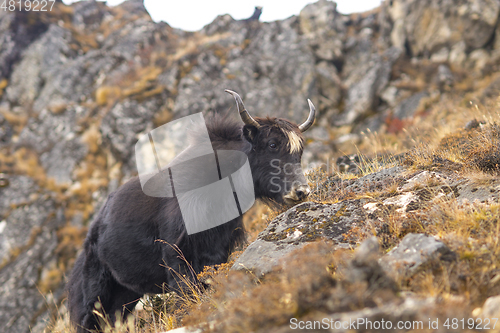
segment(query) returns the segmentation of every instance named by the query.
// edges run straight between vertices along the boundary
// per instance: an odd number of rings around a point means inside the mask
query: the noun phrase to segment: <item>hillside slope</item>
[[[58,1],[49,12],[0,11],[0,319],[8,333],[42,332],[64,304],[64,284],[93,216],[109,193],[136,173],[133,147],[139,136],[166,122],[196,112],[234,112],[234,101],[223,92],[227,88],[240,92],[251,114],[279,116],[302,123],[307,114],[307,97],[318,107],[318,121],[307,134],[304,163],[318,192],[311,199],[318,205],[340,205],[335,201],[352,200],[363,206],[401,196],[426,198],[426,194],[397,189],[399,182],[351,193],[342,187],[355,178],[397,164],[406,169],[399,179],[405,182],[422,170],[436,171],[451,189],[462,179],[470,184],[490,184],[483,190],[473,190],[469,202],[482,192],[487,207],[477,206],[458,214],[464,222],[481,215],[478,226],[465,228],[470,233],[490,236],[470,246],[470,255],[447,244],[453,251],[488,272],[480,278],[495,280],[494,260],[481,258],[481,245],[495,253],[496,199],[487,193],[496,193],[496,100],[500,86],[500,30],[498,1],[473,1],[401,0],[385,1],[381,7],[363,14],[339,15],[333,2],[322,0],[304,8],[299,16],[269,23],[236,21],[223,14],[200,31],[191,33],[171,28],[167,23],[153,23],[141,0],[130,0],[111,8],[101,2],[87,1],[67,6]],[[389,214],[389,234],[380,237],[384,248],[393,248],[407,233],[420,232],[439,236],[442,230],[424,222],[437,214],[433,209],[422,216],[416,213],[430,205],[414,201],[412,213],[400,218]],[[258,207],[246,220],[252,242],[268,222]],[[350,233],[348,244],[355,248],[367,235],[368,229],[359,227]],[[496,290],[487,288],[477,296],[470,296],[468,307],[478,306]],[[357,158],[335,161],[336,157],[359,152],[358,163],[374,158],[375,164],[353,163]],[[341,184],[333,177],[342,170],[357,171],[357,175],[341,175]],[[449,193],[422,182],[422,186],[448,198]],[[473,140],[475,149],[468,149],[464,143]],[[446,221],[451,212],[440,215]],[[314,169],[321,165],[326,174]],[[362,201],[359,196],[376,198]]]

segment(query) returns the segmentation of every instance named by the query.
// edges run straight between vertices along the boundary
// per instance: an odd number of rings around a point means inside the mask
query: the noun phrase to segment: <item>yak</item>
[[[198,233],[187,234],[177,198],[148,196],[142,191],[139,176],[127,182],[109,196],[91,224],[82,250],[75,263],[67,285],[70,320],[79,333],[102,329],[100,316],[96,315],[96,303],[100,303],[100,311],[108,315],[112,324],[118,316],[126,317],[144,294],[158,294],[165,290],[180,291],[187,288],[181,276],[187,276],[192,282],[197,283],[196,275],[206,266],[224,263],[233,249],[246,240],[241,216],[221,225]],[[243,124],[216,115],[205,123],[214,150],[239,150],[247,155],[252,176],[255,198],[288,206],[298,203],[308,196],[310,189],[300,165],[304,142],[303,134],[315,121],[315,108],[309,99],[309,115],[306,121],[299,126],[287,120],[271,117],[264,118],[252,117],[245,108],[240,96],[235,91],[225,90],[234,97]]]

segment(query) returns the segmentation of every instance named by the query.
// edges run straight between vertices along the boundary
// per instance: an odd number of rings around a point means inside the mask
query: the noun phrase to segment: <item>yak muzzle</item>
[[[297,185],[299,186],[294,186],[290,192],[284,196],[284,199],[285,203],[290,204],[294,204],[304,200],[308,197],[311,191],[310,187],[307,185]]]

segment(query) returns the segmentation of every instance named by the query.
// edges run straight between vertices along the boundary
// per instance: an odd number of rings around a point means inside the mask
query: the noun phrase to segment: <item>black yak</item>
[[[258,21],[262,13],[262,8],[264,8],[260,6],[256,6],[254,10],[254,12],[251,17],[248,18],[241,21],[247,22]]]
[[[241,216],[217,227],[193,234],[187,234],[177,199],[147,196],[142,190],[140,181],[137,177],[130,180],[109,196],[91,225],[81,253],[77,259],[68,283],[68,305],[71,321],[77,328],[77,332],[87,332],[94,329],[99,329],[100,321],[94,312],[96,302],[100,302],[102,311],[110,316],[110,321],[115,322],[116,315],[127,316],[145,293],[162,293],[164,284],[173,291],[186,287],[178,276],[186,276],[196,283],[196,274],[202,271],[204,266],[226,262],[231,251],[244,240],[245,234]],[[205,124],[214,150],[239,150],[247,155],[252,175],[255,198],[288,205],[300,202],[308,196],[310,190],[300,165],[304,139],[301,133],[308,129],[315,120],[315,108],[309,100],[309,118],[300,126],[279,118],[254,118],[247,112],[239,95],[233,91],[225,90],[235,98],[244,125],[216,116]]]

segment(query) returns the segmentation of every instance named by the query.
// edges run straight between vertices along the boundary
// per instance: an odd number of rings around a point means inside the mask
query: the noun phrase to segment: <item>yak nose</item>
[[[296,197],[300,200],[304,200],[310,193],[311,191],[309,186],[307,185],[300,185],[295,189],[295,193]]]
[[[291,204],[296,203],[303,200],[309,195],[311,191],[309,186],[307,185],[297,185],[292,188],[292,189],[288,194],[284,196],[285,201],[289,204]]]

